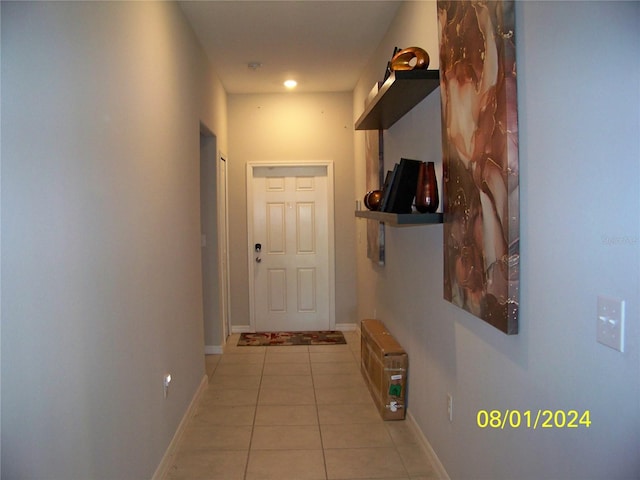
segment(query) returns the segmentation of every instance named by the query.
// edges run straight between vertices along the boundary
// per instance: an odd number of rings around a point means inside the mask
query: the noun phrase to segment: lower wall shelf
[[[398,227],[403,226],[414,226],[434,224],[443,224],[443,213],[427,213],[423,214],[417,213],[400,214],[365,210],[358,210],[354,212],[356,217],[374,220],[385,223],[385,224]]]

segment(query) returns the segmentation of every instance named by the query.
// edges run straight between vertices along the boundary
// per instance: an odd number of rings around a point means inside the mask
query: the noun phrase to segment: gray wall
[[[637,478],[640,473],[640,359],[639,355],[640,229],[640,2],[518,2],[516,11],[519,115],[521,206],[521,291],[520,334],[508,336],[443,300],[442,226],[387,229],[387,265],[379,270],[367,260],[364,240],[358,242],[358,295],[360,319],[376,315],[385,322],[410,354],[409,409],[452,478],[504,478]],[[364,73],[354,95],[355,117],[359,115],[362,100],[380,75],[394,46],[425,45],[437,67],[437,27],[435,2],[405,3],[372,63]],[[441,167],[439,97],[428,98],[385,133],[387,168],[401,156],[437,161]],[[475,418],[479,409],[514,409],[591,410],[592,427],[572,429],[479,429]],[[627,301],[627,337],[625,354],[596,343],[596,303],[598,294],[622,297]],[[364,138],[356,133],[357,190],[364,194]],[[454,395],[454,418],[451,424],[447,417],[446,393]],[[358,236],[364,232],[364,221],[358,222]]]
[[[246,163],[250,161],[295,161],[332,160],[334,164],[335,238],[336,324],[354,324],[356,320],[356,274],[354,254],[355,228],[353,219],[354,201],[354,177],[352,119],[352,95],[348,93],[334,93],[314,94],[288,93],[284,94],[229,95],[229,193],[230,241],[231,305],[233,326],[242,328],[249,326],[249,298],[247,250],[246,181]]]
[[[199,202],[199,120],[207,124],[225,148],[226,135],[224,94],[177,5],[163,2],[19,2],[2,2],[2,477],[64,479],[151,478],[204,375]],[[168,399],[163,398],[162,378],[166,371],[174,375]]]

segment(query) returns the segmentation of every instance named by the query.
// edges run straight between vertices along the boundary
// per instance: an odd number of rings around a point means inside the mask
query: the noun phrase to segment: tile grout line
[[[251,433],[250,439],[248,447],[247,455],[244,472],[243,479],[247,480],[249,462],[250,462],[252,446],[255,430],[257,414],[258,405],[259,405],[260,394],[263,380],[266,361],[266,348],[263,353],[262,366],[260,377],[260,381],[258,385],[258,390],[256,398],[256,403],[254,408],[254,412]]]
[[[324,469],[325,480],[328,479],[328,471],[325,452],[324,441],[320,421],[319,411],[316,391],[313,370],[313,366],[311,360],[311,353],[310,349],[308,350],[309,358],[310,372],[312,387],[314,398],[314,403],[316,414],[317,425],[320,442],[323,463]]]

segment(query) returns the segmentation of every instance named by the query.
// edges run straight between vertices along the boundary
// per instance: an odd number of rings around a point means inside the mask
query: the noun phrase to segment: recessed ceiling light
[[[297,86],[297,82],[295,80],[291,79],[284,81],[284,86],[289,89],[292,89],[296,87]]]

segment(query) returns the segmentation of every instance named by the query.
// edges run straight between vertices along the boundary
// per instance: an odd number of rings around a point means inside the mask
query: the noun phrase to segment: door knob
[[[261,258],[260,257],[256,257],[256,260],[255,258],[256,263],[260,263],[261,262]]]

